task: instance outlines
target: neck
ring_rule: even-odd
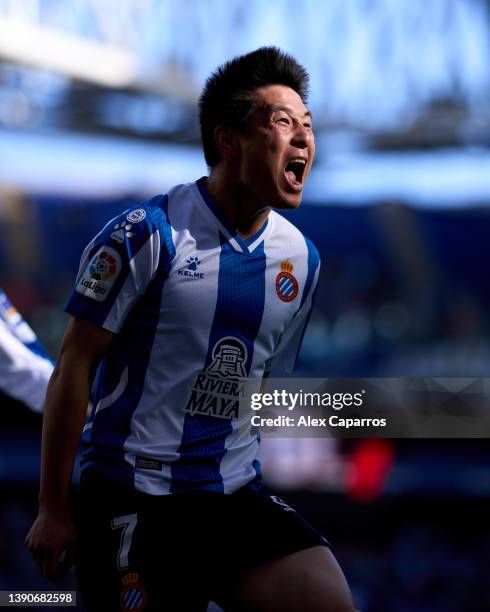
[[[255,195],[240,181],[232,179],[227,171],[219,166],[214,168],[207,180],[207,188],[212,198],[224,213],[231,225],[239,234],[242,238],[246,239],[255,234],[260,229],[270,213],[271,208],[258,201]]]

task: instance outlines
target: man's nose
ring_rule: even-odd
[[[295,128],[291,144],[299,148],[303,149],[308,147],[313,137],[311,130],[307,129],[306,127],[301,124],[297,124],[296,128]]]

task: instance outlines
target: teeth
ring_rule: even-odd
[[[293,158],[295,159],[291,159],[288,163],[300,163],[304,165],[306,165],[306,160],[302,158]]]

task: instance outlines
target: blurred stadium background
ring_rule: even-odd
[[[298,366],[300,375],[323,377],[486,377],[490,360],[488,266],[490,251],[490,1],[481,0],[0,0],[0,284],[55,358],[67,319],[61,310],[72,286],[82,248],[101,226],[131,203],[207,173],[200,150],[196,106],[197,95],[208,73],[226,59],[265,44],[277,44],[297,57],[311,71],[311,104],[316,132],[317,158],[301,209],[290,217],[317,244],[323,259],[321,286]],[[265,440],[263,456],[265,481],[305,514],[332,541],[363,612],[468,612],[490,610],[490,527],[490,447],[486,440],[340,441],[323,439]],[[0,589],[52,589],[52,585],[40,579],[21,541],[35,515],[39,461],[40,417],[2,396],[0,442]],[[75,584],[71,574],[57,589]]]

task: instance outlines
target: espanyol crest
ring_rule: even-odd
[[[123,588],[120,594],[120,608],[125,612],[140,612],[145,608],[147,600],[147,594],[145,589],[139,581],[139,577],[137,573],[129,572],[122,578]]]
[[[292,264],[287,259],[281,262],[281,270],[276,278],[276,293],[281,300],[285,302],[289,302],[293,300],[297,297],[299,290],[298,282],[292,273],[294,268]]]

